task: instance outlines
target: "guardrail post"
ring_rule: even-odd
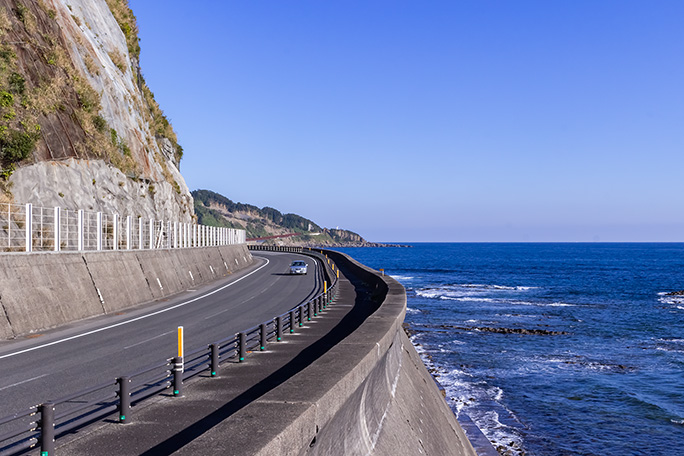
[[[218,375],[219,361],[219,348],[218,344],[210,344],[210,374],[212,378]]]
[[[313,307],[313,316],[316,317],[318,313],[318,308],[316,300],[311,300],[309,303],[310,308],[309,311],[310,316],[311,314],[311,310]]]
[[[304,305],[300,305],[299,308],[299,326],[302,327],[303,325],[304,309]]]
[[[131,408],[130,385],[131,379],[126,376],[117,379],[119,386],[119,421],[122,425],[128,423],[127,419],[130,413]]]
[[[238,334],[239,339],[238,341],[239,347],[238,345],[239,353],[239,360],[240,362],[244,361],[245,357],[246,347],[246,335],[243,331]]]
[[[276,339],[278,342],[282,340],[283,330],[282,319],[281,317],[277,317],[275,318],[276,328]]]
[[[41,456],[53,456],[55,448],[54,441],[55,434],[54,425],[54,413],[55,409],[54,404],[50,402],[45,402],[40,407],[40,411],[41,415],[40,422],[41,435],[40,439],[41,447]]]
[[[266,349],[267,337],[267,327],[266,323],[261,323],[260,328],[260,350],[263,351]]]
[[[183,370],[183,357],[173,357],[173,395],[177,397],[182,396],[183,390],[182,392],[183,386],[182,378]]]
[[[293,308],[289,313],[290,325],[290,333],[294,333],[295,331],[296,316],[296,312]]]

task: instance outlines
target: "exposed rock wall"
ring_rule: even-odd
[[[0,0],[0,32],[3,36],[1,54],[8,57],[0,65],[0,73],[24,80],[21,93],[7,89],[14,99],[14,109],[23,120],[6,126],[21,132],[29,128],[32,135],[39,131],[36,143],[29,157],[19,161],[13,173],[7,161],[2,164],[4,173],[11,174],[8,189],[16,203],[32,202],[36,205],[66,207],[189,222],[194,213],[191,195],[179,170],[179,158],[182,152],[171,129],[145,84],[139,71],[137,52],[130,52],[132,36],[137,44],[135,20],[125,0]],[[112,14],[116,7],[119,20]],[[123,13],[128,23],[120,21]]]

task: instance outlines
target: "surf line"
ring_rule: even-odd
[[[15,352],[0,356],[0,360],[51,346],[90,335],[124,325],[158,315],[184,306],[219,292],[229,287],[254,274],[265,267],[270,263],[270,259],[262,257],[266,260],[266,263],[248,274],[228,284],[205,294],[192,299],[164,309],[111,325],[55,341]]]

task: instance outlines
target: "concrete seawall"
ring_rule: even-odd
[[[8,339],[73,322],[85,318],[117,311],[177,293],[197,285],[204,284],[248,266],[254,261],[245,244],[185,249],[115,251],[93,252],[13,254],[0,255],[0,339]]]
[[[357,280],[373,289],[372,299],[378,302],[378,308],[349,336],[329,352],[326,356],[339,359],[348,359],[350,351],[364,354],[315,404],[317,415],[316,425],[320,427],[314,445],[305,445],[298,455],[389,455],[393,456],[434,455],[476,455],[475,451],[402,328],[406,307],[405,289],[391,277],[382,277],[343,254],[329,251],[329,254],[347,275],[352,268]],[[267,448],[259,454],[272,454]]]

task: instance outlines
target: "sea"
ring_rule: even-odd
[[[364,264],[394,277],[406,287],[408,304],[406,319],[412,340],[425,362],[446,392],[447,401],[457,417],[469,416],[501,455],[684,455],[684,295],[670,294],[684,289],[684,243],[416,243],[407,248],[337,248]]]

